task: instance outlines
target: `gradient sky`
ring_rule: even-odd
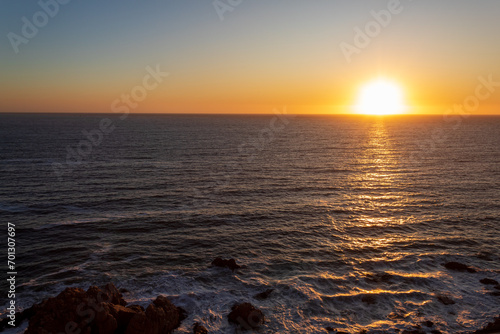
[[[145,100],[140,102],[133,112],[154,112],[271,113],[274,107],[286,106],[290,113],[350,113],[348,105],[354,104],[359,88],[366,82],[380,75],[391,78],[403,85],[409,104],[416,106],[412,111],[441,112],[474,94],[480,75],[500,81],[500,46],[498,34],[500,30],[500,0],[401,0],[402,12],[393,16],[391,22],[372,38],[370,44],[348,62],[340,48],[342,42],[354,44],[355,27],[363,28],[374,19],[369,12],[387,9],[389,1],[367,0],[362,1],[308,0],[244,0],[231,11],[225,12],[222,21],[211,0],[115,1],[73,0],[59,7],[59,12],[15,53],[7,35],[12,32],[21,36],[22,16],[33,22],[33,15],[42,9],[37,1],[2,0],[0,4],[0,33],[1,84],[0,112],[111,112],[111,103],[143,81],[147,65],[171,73],[157,88],[149,92]],[[477,114],[500,112],[500,87],[486,100],[482,101]]]

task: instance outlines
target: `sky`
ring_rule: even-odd
[[[497,34],[500,30],[500,0],[434,0],[344,0],[204,0],[140,1],[52,0],[28,1],[0,0],[0,112],[118,112],[123,105],[138,113],[272,113],[273,109],[285,106],[290,113],[350,113],[363,84],[378,77],[389,78],[400,85],[404,92],[409,113],[441,113],[468,102],[474,114],[500,113],[500,72],[500,45]]]

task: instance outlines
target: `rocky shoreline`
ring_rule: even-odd
[[[102,287],[91,286],[86,291],[80,288],[67,288],[55,297],[48,298],[15,315],[17,328],[25,321],[29,321],[25,334],[67,333],[72,334],[157,334],[172,333],[187,317],[187,312],[183,309],[174,305],[166,296],[159,295],[146,309],[139,305],[129,305],[123,298],[121,291],[111,282]],[[250,330],[257,329],[267,321],[263,312],[250,303],[245,302],[233,306],[227,317],[228,322],[234,324],[236,330]],[[401,333],[405,334],[424,334],[428,332],[435,334],[442,333],[437,330],[432,330],[433,323],[429,321]],[[487,334],[500,333],[500,315],[482,329],[475,331],[470,334]],[[212,262],[212,266],[224,267],[233,271],[239,268],[234,259],[224,260],[217,258]],[[443,265],[450,270],[466,271],[473,273],[473,269],[458,263],[452,262]],[[194,322],[192,329],[193,334],[208,334],[208,330],[202,325]],[[254,296],[258,300],[267,299],[274,290],[269,289]],[[8,317],[0,321],[0,332],[10,328],[9,321],[12,320]],[[487,285],[494,285],[498,286],[498,282],[484,277],[480,283]],[[326,331],[339,334],[348,334],[347,332],[339,331],[331,327],[325,327]],[[443,303],[454,302],[443,296],[436,297]],[[367,330],[362,334],[369,334]]]
[[[159,334],[170,333],[177,328],[186,317],[186,311],[176,306],[165,296],[158,296],[146,309],[138,305],[127,305],[120,292],[112,282],[102,287],[91,286],[87,291],[79,288],[67,288],[55,297],[49,298],[16,315],[16,322],[19,326],[22,321],[29,320],[29,324],[25,334],[70,333],[105,334]],[[227,317],[228,321],[243,329],[250,329],[258,327],[265,322],[264,313],[249,303],[235,304]],[[208,334],[207,328],[196,322],[193,326],[193,334]],[[0,331],[5,330],[8,326],[9,317],[0,321]]]

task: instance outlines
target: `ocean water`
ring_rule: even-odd
[[[190,333],[193,322],[199,321],[213,333],[235,333],[225,319],[233,303],[249,301],[266,313],[267,322],[258,333],[325,333],[328,326],[354,334],[365,328],[370,333],[395,333],[430,320],[435,324],[432,328],[444,333],[465,333],[478,329],[500,314],[499,290],[478,282],[483,278],[500,279],[500,117],[479,117],[444,119],[438,116],[384,117],[264,115],[260,116],[132,115],[122,120],[116,115],[0,114],[0,235],[5,241],[7,221],[16,224],[17,303],[25,308],[70,286],[85,287],[112,282],[128,291],[123,297],[131,303],[146,305],[159,294],[168,295],[175,304],[187,309],[188,317],[176,333]],[[234,258],[244,267],[238,271],[209,267],[212,260],[217,257]],[[477,273],[449,271],[442,265],[455,260],[477,268]],[[267,300],[256,300],[254,295],[267,289],[275,289]],[[457,303],[444,306],[436,297],[445,294]],[[1,294],[0,305],[8,305],[5,293]],[[2,253],[6,254],[6,242],[1,242]],[[107,133],[96,133],[102,124]],[[3,279],[0,288],[8,290]]]

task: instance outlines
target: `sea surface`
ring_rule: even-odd
[[[347,332],[394,333],[420,325],[424,331],[439,330],[444,333],[466,333],[480,328],[500,314],[500,290],[478,282],[483,278],[500,279],[500,117],[472,116],[467,118],[434,116],[381,117],[345,116],[288,116],[282,109],[278,115],[243,116],[189,115],[130,115],[122,120],[118,115],[0,114],[0,249],[6,254],[7,221],[16,224],[17,305],[25,308],[68,287],[87,287],[111,282],[128,290],[123,297],[132,304],[147,305],[161,293],[188,311],[188,317],[175,333],[190,333],[193,322],[199,321],[212,333],[235,333],[226,317],[234,303],[249,301],[264,312],[268,321],[257,333],[325,333],[328,326]],[[209,266],[216,257],[233,258],[244,267],[234,272]],[[476,268],[476,273],[449,271],[442,264],[454,260]],[[6,281],[0,280],[2,314],[8,302]],[[258,300],[253,296],[268,289],[274,289],[267,300]],[[456,302],[446,306],[437,299],[444,294]],[[423,321],[433,321],[433,327],[424,327]]]

